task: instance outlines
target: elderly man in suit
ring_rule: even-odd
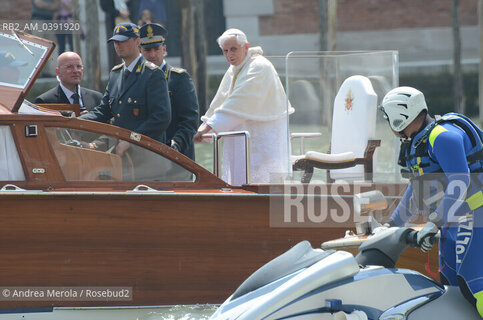
[[[86,113],[98,105],[99,105],[102,98],[102,94],[96,91],[81,87],[80,86],[83,74],[83,65],[81,57],[76,52],[64,52],[57,58],[57,66],[55,70],[59,83],[57,86],[40,95],[35,99],[35,103],[51,103],[74,104],[80,104],[81,113]]]
[[[150,23],[140,27],[141,45],[141,52],[145,59],[159,66],[164,73],[168,81],[169,97],[170,95],[172,120],[167,130],[167,143],[174,149],[182,153],[193,160],[195,160],[195,152],[194,148],[193,137],[196,132],[198,125],[199,114],[198,109],[198,101],[195,88],[192,79],[185,69],[174,67],[168,64],[164,58],[166,54],[166,47],[165,42],[168,32],[162,25]]]
[[[166,144],[166,131],[171,119],[171,110],[166,77],[159,67],[143,58],[139,51],[140,40],[138,27],[131,23],[121,23],[116,26],[112,36],[107,42],[113,41],[116,52],[123,62],[112,69],[110,74],[108,84],[100,105],[80,118],[107,123],[113,118],[112,124],[150,137]],[[128,142],[122,141],[116,146],[116,153],[122,155],[130,146]]]

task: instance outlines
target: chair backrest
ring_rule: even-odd
[[[355,75],[346,79],[340,87],[334,102],[332,126],[331,149],[331,154],[347,152],[353,152],[356,158],[362,158],[368,141],[375,138],[375,131],[377,107],[377,96],[369,79],[360,75]],[[331,170],[330,175],[332,179],[356,179],[364,177],[364,169],[362,165],[357,166],[345,169]]]

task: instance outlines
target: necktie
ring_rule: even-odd
[[[77,92],[73,94],[72,94],[71,98],[73,99],[73,104],[79,104],[80,106],[80,111],[83,111],[87,109],[82,105],[81,105],[80,101],[80,97],[78,93]]]
[[[125,69],[123,73],[123,77],[125,81],[129,76],[131,72],[129,70]]]
[[[76,92],[77,93],[72,94],[71,98],[73,99],[73,104],[80,104],[79,94]]]

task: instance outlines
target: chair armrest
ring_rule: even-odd
[[[368,141],[364,154],[364,158],[368,158],[372,159],[375,149],[381,145],[381,140],[368,140]]]

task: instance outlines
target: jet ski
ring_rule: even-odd
[[[475,308],[466,300],[458,287],[444,286],[428,277],[412,270],[394,268],[396,262],[403,251],[410,246],[416,246],[417,231],[409,228],[392,227],[382,230],[370,237],[360,246],[357,256],[344,251],[314,249],[308,241],[300,242],[288,251],[264,265],[243,282],[236,290],[217,310],[210,319],[215,320],[323,320],[327,319],[344,320],[366,320],[370,319],[387,320],[418,320],[427,319],[470,320],[481,319]]]

